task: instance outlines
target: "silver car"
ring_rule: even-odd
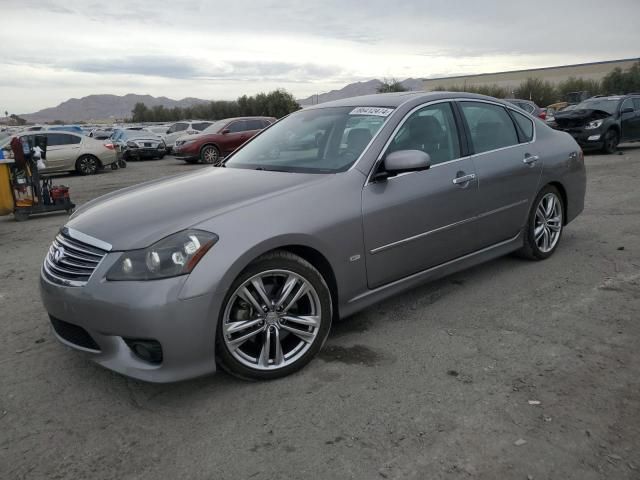
[[[99,364],[128,376],[155,382],[169,382],[211,373],[220,366],[241,378],[270,379],[298,371],[320,351],[333,322],[418,284],[516,251],[528,259],[545,260],[557,250],[564,227],[583,210],[586,178],[582,151],[567,133],[555,131],[511,104],[488,97],[470,94],[421,92],[362,96],[299,110],[264,130],[227,159],[223,168],[210,168],[117,191],[83,205],[61,229],[46,256],[41,273],[41,296],[59,341],[88,354]]]
[[[101,169],[117,162],[117,153],[113,144],[108,141],[99,141],[77,133],[57,131],[39,131],[38,135],[45,135],[47,139],[47,146],[45,162],[46,166],[40,173],[75,172],[85,175],[94,174]],[[6,150],[5,156],[10,155],[10,149],[9,145],[11,136],[0,143],[0,148]],[[19,134],[20,137],[37,135],[32,131],[26,131]]]

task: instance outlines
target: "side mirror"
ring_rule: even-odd
[[[223,129],[221,132],[221,134],[225,135],[231,132],[230,131],[229,129]]]
[[[166,134],[168,134],[172,133],[171,130],[172,129],[168,129],[166,132]]]
[[[426,170],[430,168],[431,164],[431,160],[429,154],[419,150],[403,150],[389,153],[384,160],[383,165],[383,169],[374,177],[378,179],[386,178],[401,173]]]
[[[632,113],[634,112],[634,108],[632,107],[627,107],[621,110],[621,114]]]

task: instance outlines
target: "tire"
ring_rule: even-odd
[[[100,167],[100,161],[95,157],[91,155],[83,155],[77,159],[76,164],[76,170],[79,174],[84,175],[91,175],[96,174]]]
[[[218,321],[216,339],[218,361],[221,367],[231,374],[240,378],[254,380],[270,380],[286,376],[302,368],[318,353],[325,341],[331,326],[332,314],[331,294],[323,277],[310,263],[300,257],[285,251],[276,251],[258,258],[245,269],[232,284],[223,303]],[[273,300],[265,310],[265,302],[254,284],[263,286],[262,290],[269,301]],[[240,322],[249,323],[246,327],[237,327]],[[234,323],[236,327],[229,328]]]
[[[532,206],[528,219],[527,225],[524,231],[524,245],[517,253],[522,257],[533,260],[543,260],[550,257],[555,251],[560,242],[563,230],[564,222],[564,204],[561,196],[559,192],[555,187],[548,185],[539,192]],[[547,214],[550,200],[554,202],[550,212]]]
[[[603,141],[602,152],[607,154],[611,154],[615,153],[619,142],[619,134],[615,129],[611,128],[605,132]]]
[[[115,162],[111,164],[110,167],[113,170],[118,170],[119,166],[117,162]]]
[[[119,160],[118,159],[118,164],[120,168],[125,168],[127,167],[127,163],[125,159],[124,158]]]
[[[220,152],[216,146],[212,145],[205,145],[200,152],[200,161],[203,163],[218,166],[220,162]]]

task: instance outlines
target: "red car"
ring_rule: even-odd
[[[190,163],[206,163],[219,165],[221,160],[259,132],[276,121],[274,117],[237,117],[217,121],[200,133],[179,138],[175,143],[174,152],[175,156]]]

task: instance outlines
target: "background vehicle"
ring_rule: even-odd
[[[100,365],[147,381],[168,382],[213,372],[218,361],[230,372],[243,378],[270,379],[290,374],[306,365],[321,349],[334,319],[347,316],[394,294],[424,282],[515,251],[535,261],[550,258],[559,244],[564,227],[583,210],[586,178],[582,152],[573,139],[505,102],[481,95],[423,92],[364,96],[322,104],[292,113],[243,145],[225,161],[225,168],[209,168],[115,192],[83,205],[60,232],[44,262],[40,283],[42,298],[58,337],[66,344],[86,352]],[[92,253],[87,269],[69,274],[60,262],[60,245]],[[322,133],[318,142],[305,149],[282,147],[311,133]]]
[[[110,138],[113,133],[114,129],[113,127],[100,127],[95,129],[90,132],[89,136],[97,140],[104,140]]]
[[[162,159],[166,153],[166,146],[163,140],[158,136],[146,130],[124,130],[116,130],[112,138],[117,150],[125,161],[149,159]]]
[[[632,94],[616,96],[593,96],[570,109],[568,108],[555,114],[553,128],[567,132],[585,149],[600,149],[606,153],[613,153],[620,142],[640,141],[640,94]]]
[[[54,126],[50,126],[45,130],[50,131],[63,131],[77,133],[83,135],[85,134],[84,130],[79,126],[73,125],[52,125]]]
[[[214,122],[208,121],[181,121],[173,124],[165,131],[164,140],[167,146],[168,151],[172,151],[175,144],[176,139],[181,136],[195,134],[201,132],[210,126]]]
[[[218,165],[222,159],[260,131],[277,120],[272,117],[238,117],[217,121],[200,134],[180,137],[176,142],[174,150],[175,156],[190,163],[200,162]]]
[[[98,141],[80,134],[69,132],[40,131],[38,135],[47,135],[47,149],[45,161],[47,168],[40,172],[47,173],[74,171],[84,175],[94,174],[99,170],[117,162],[117,154],[111,142]],[[0,147],[7,150],[11,137],[4,140]],[[33,132],[22,132],[19,136],[30,136]],[[8,156],[6,151],[4,156]]]
[[[528,113],[543,120],[547,119],[546,118],[546,111],[533,102],[534,101],[519,99],[504,99],[508,102],[513,104],[517,106]]]

